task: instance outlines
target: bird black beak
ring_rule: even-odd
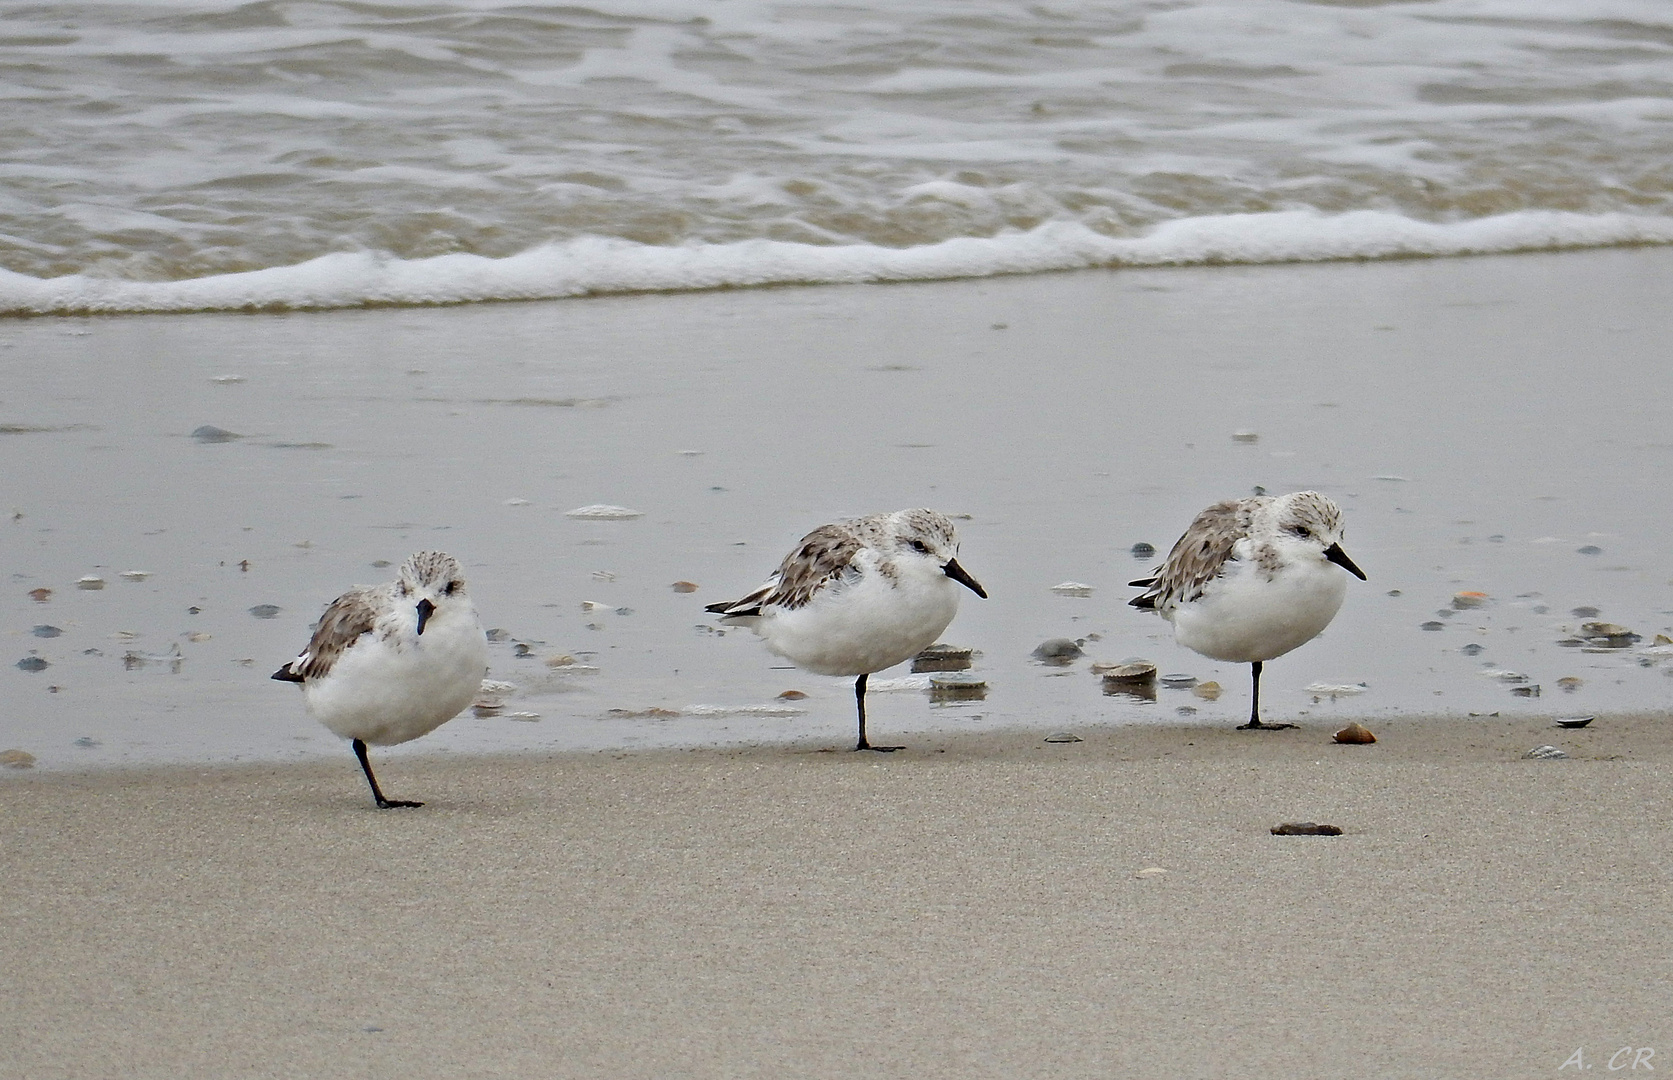
[[[1367,580],[1366,576],[1343,550],[1339,543],[1333,543],[1324,553],[1326,559],[1342,567],[1355,576],[1362,580]]]
[[[982,586],[965,571],[959,564],[956,559],[951,559],[943,568],[944,573],[949,577],[972,590],[980,597],[986,599],[988,595]]]
[[[435,610],[435,606],[428,598],[420,600],[416,606],[417,614],[417,633],[422,636],[427,622]]]

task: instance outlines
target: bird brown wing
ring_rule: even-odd
[[[1225,563],[1232,559],[1237,539],[1247,531],[1251,500],[1231,500],[1213,505],[1200,512],[1173,547],[1164,563],[1154,576],[1129,583],[1147,590],[1128,602],[1133,606],[1152,610],[1162,604],[1178,605],[1191,602],[1201,596],[1207,584],[1221,573]]]
[[[299,682],[326,675],[339,657],[363,634],[374,628],[377,608],[373,589],[354,589],[339,597],[329,605],[317,624],[306,650],[296,659],[274,674],[275,679]]]
[[[731,617],[749,617],[759,615],[762,607],[770,605],[793,610],[809,603],[820,589],[849,571],[854,555],[864,546],[849,527],[834,524],[820,527],[806,535],[784,560],[765,586],[738,601],[707,606],[707,610]]]

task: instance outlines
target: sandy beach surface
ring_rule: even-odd
[[[1140,727],[1092,732],[1081,743],[1047,744],[1036,731],[919,737],[894,756],[793,747],[400,759],[383,770],[387,788],[428,803],[414,811],[374,811],[351,761],[21,774],[0,785],[5,930],[1,1074],[10,1077],[1557,1077],[1579,1049],[1597,1076],[1622,1063],[1673,1065],[1673,998],[1667,934],[1673,903],[1667,848],[1673,722],[1622,715],[1574,732],[1525,718],[1383,720],[1375,746],[1333,745],[1329,726],[1260,735],[1219,728]],[[1272,836],[1270,826],[1298,819],[1339,825],[1341,837]],[[1567,760],[1523,760],[1540,743],[1565,748]]]

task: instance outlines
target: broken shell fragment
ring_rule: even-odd
[[[923,673],[968,670],[972,665],[974,652],[972,648],[955,646],[937,642],[920,651],[912,660],[911,671],[915,673]]]
[[[673,583],[671,587],[675,593],[687,594],[697,591],[699,586],[693,582],[682,580]]]
[[[1574,729],[1583,728],[1589,725],[1595,718],[1595,716],[1583,716],[1579,717],[1561,718],[1556,721],[1557,726],[1564,728]]]
[[[1377,741],[1376,736],[1368,729],[1356,722],[1334,733],[1334,742],[1345,744],[1371,744]]]
[[[1486,603],[1489,598],[1487,593],[1476,591],[1462,591],[1455,594],[1452,599],[1452,607],[1456,610],[1462,610],[1479,607]]]
[[[79,579],[76,583],[77,588],[82,590],[95,591],[104,589],[106,584],[104,579],[96,575],[86,575]]]
[[[1056,732],[1045,737],[1044,742],[1049,743],[1062,744],[1083,742],[1080,737],[1068,732]]]
[[[1527,759],[1539,759],[1544,760],[1565,759],[1569,756],[1563,751],[1551,745],[1541,745],[1530,750],[1522,756]]]
[[[1213,680],[1197,684],[1192,690],[1193,695],[1207,701],[1215,701],[1222,695],[1223,689],[1218,682]]]
[[[1050,588],[1053,593],[1061,596],[1072,597],[1090,597],[1094,591],[1094,587],[1083,583],[1071,581],[1066,581]]]

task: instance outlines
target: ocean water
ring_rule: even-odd
[[[0,22],[0,313],[270,309],[437,303],[767,284],[953,278],[1102,266],[1377,258],[1673,242],[1673,7],[1656,0],[1167,0],[1163,2],[617,0],[595,4],[116,0],[4,5]]]

